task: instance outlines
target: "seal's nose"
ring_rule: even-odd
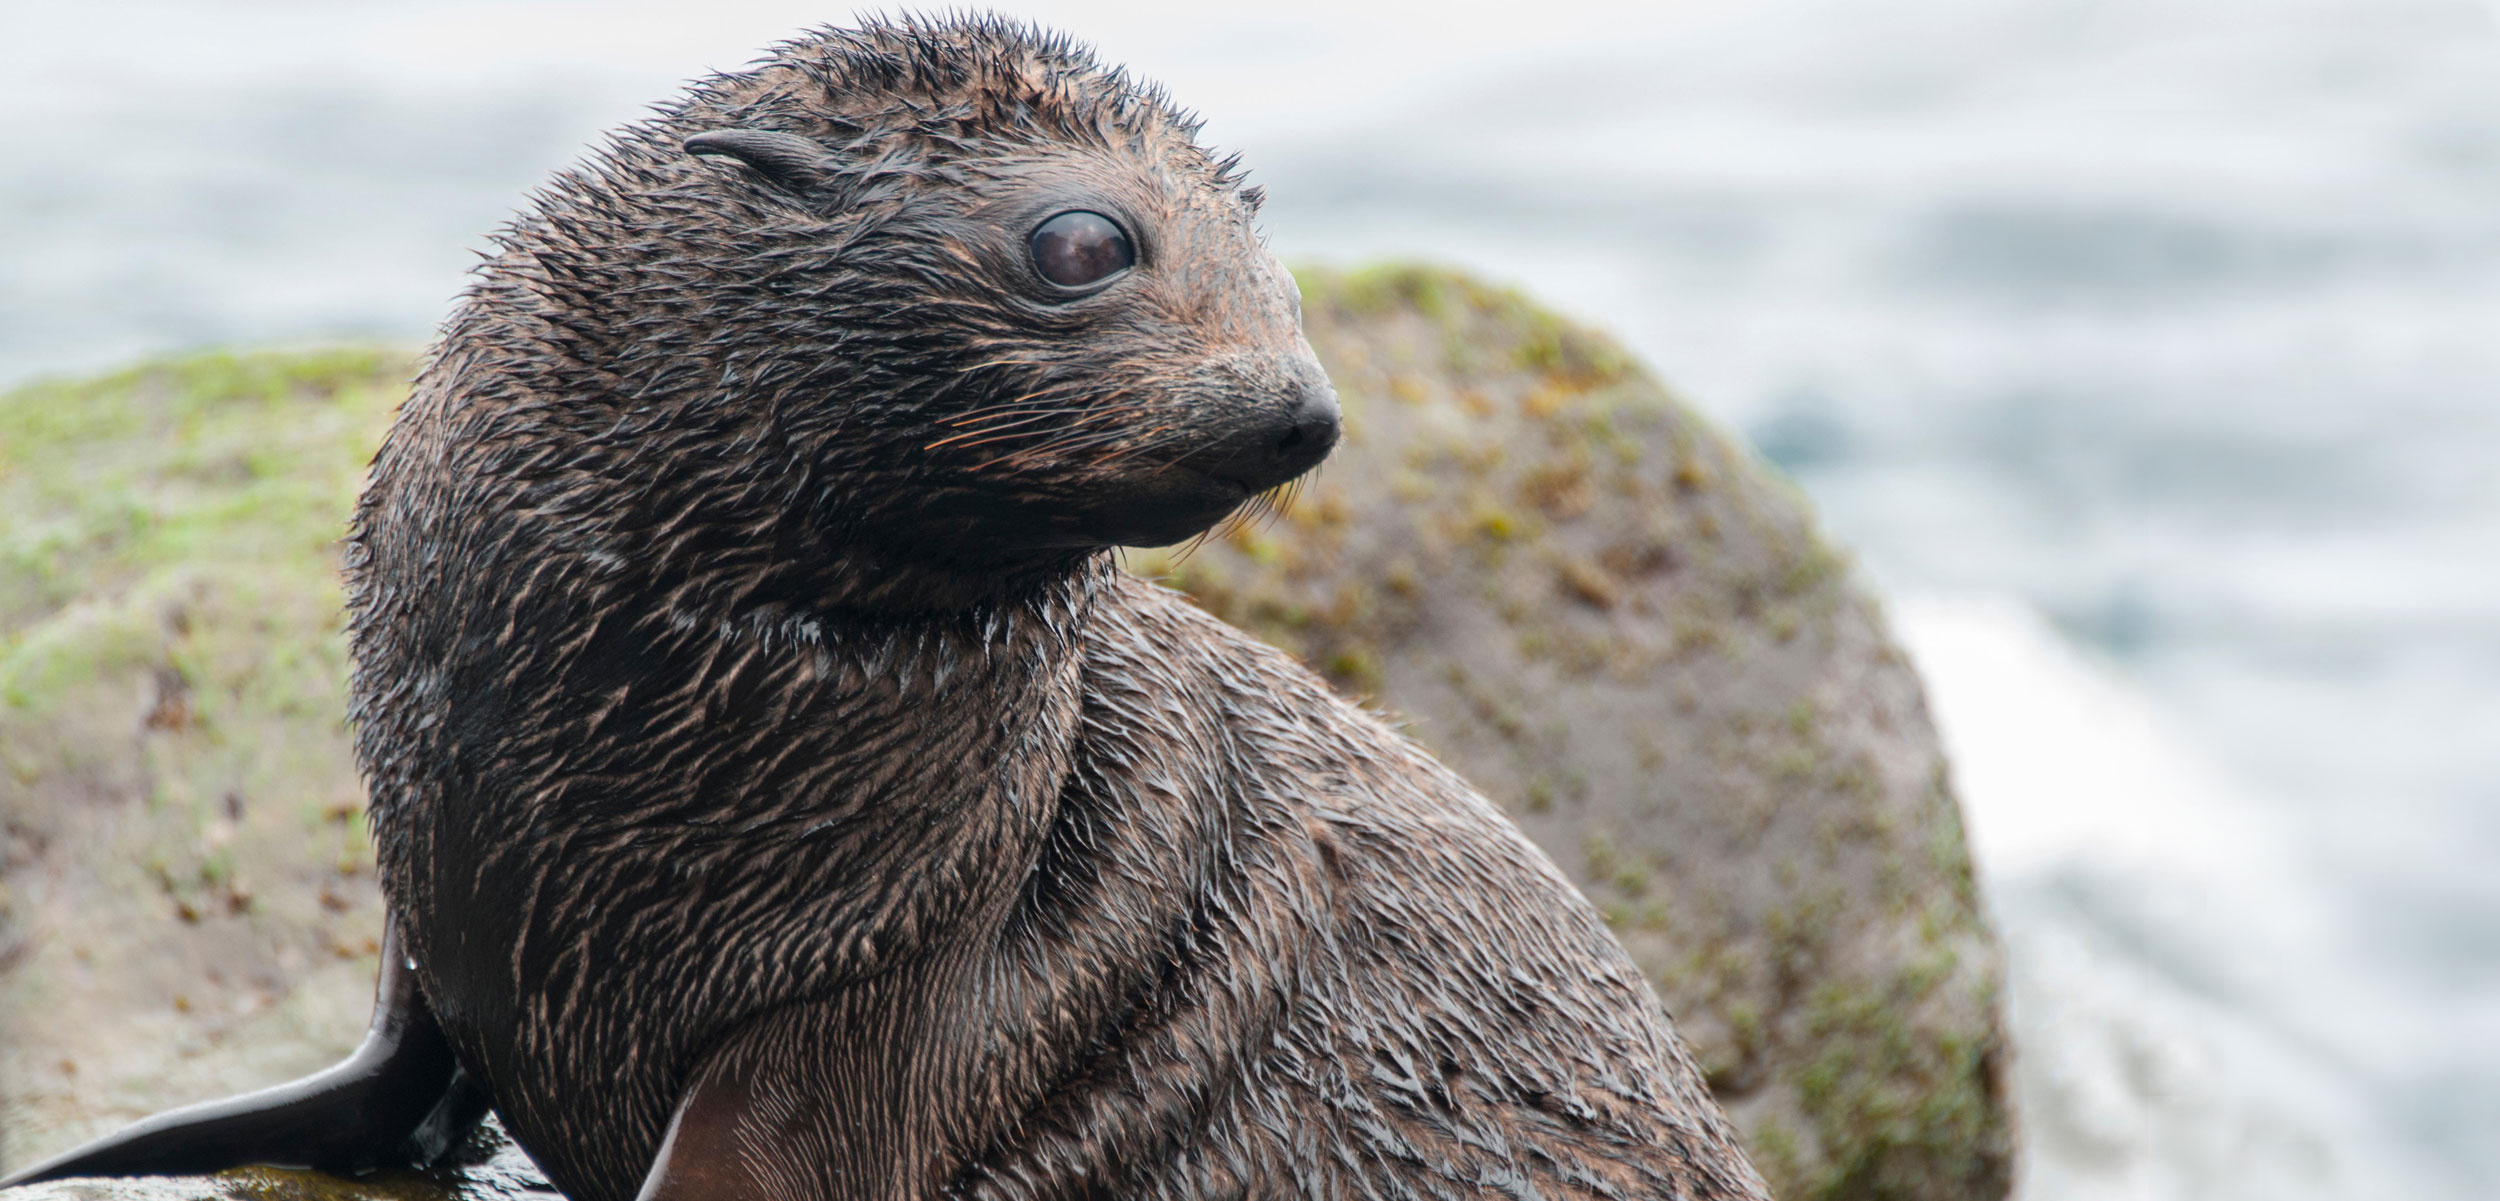
[[[1274,453],[1290,474],[1298,474],[1321,461],[1335,445],[1340,435],[1340,411],[1334,388],[1323,380],[1301,387],[1284,429],[1274,446]]]
[[[1210,414],[1206,424],[1211,437],[1183,461],[1200,472],[1233,483],[1249,493],[1263,492],[1286,482],[1316,466],[1334,448],[1342,433],[1337,394],[1314,364],[1276,389],[1241,397],[1229,411]]]

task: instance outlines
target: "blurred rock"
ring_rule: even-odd
[[[1131,555],[1132,569],[1162,577],[1387,711],[1508,809],[1589,893],[1651,976],[1775,1188],[1787,1200],[2001,1198],[2013,1161],[1997,951],[1979,908],[1947,774],[1913,677],[1842,556],[1820,541],[1803,498],[1669,395],[1610,343],[1507,293],[1446,272],[1396,267],[1305,275],[1307,325],[1346,402],[1347,443],[1280,517],[1246,519],[1187,549]],[[407,362],[384,354],[196,358],[0,396],[0,921],[0,998],[9,1024],[0,1055],[0,1157],[25,1163],[158,1108],[269,1083],[326,1064],[353,1046],[365,1020],[380,917],[344,729],[335,541],[365,461],[403,387]],[[257,1169],[200,1180],[62,1184],[12,1197],[383,1198],[519,1196],[541,1181],[509,1150],[494,1168],[355,1181]]]

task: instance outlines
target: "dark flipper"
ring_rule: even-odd
[[[758,1179],[751,1147],[771,1139],[773,1132],[740,1080],[703,1079],[690,1089],[672,1118],[661,1147],[638,1195],[637,1201],[766,1201],[779,1195]]]
[[[826,1176],[876,1182],[874,1189],[835,1190],[835,1196],[920,1195],[922,1191],[888,1173],[842,1164],[825,1137],[844,1125],[828,1121],[828,1094],[821,1084],[803,1078],[805,1058],[790,1055],[789,1047],[809,1045],[808,1022],[822,1011],[803,1006],[783,1009],[752,1023],[707,1054],[685,1090],[637,1196],[637,1201],[787,1201],[791,1198],[823,1197]]]
[[[65,1177],[196,1174],[249,1164],[299,1165],[348,1174],[383,1166],[428,1166],[455,1147],[489,1108],[484,1089],[461,1070],[405,959],[394,927],[386,929],[373,1019],[363,1042],[348,1060],[315,1075],[243,1096],[172,1110],[0,1180],[0,1188]]]

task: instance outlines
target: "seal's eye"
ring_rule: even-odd
[[[1031,240],[1032,257],[1042,276],[1055,285],[1072,288],[1090,286],[1135,264],[1134,248],[1124,231],[1109,218],[1091,211],[1070,211],[1049,218],[1036,229]]]

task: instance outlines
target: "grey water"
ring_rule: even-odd
[[[1280,3],[1214,16],[1119,0],[1070,0],[1021,10],[1072,28],[1198,107],[1269,188],[1268,236],[1289,259],[1428,257],[1490,273],[1607,328],[1798,479],[1889,600],[1930,680],[2013,966],[2031,1198],[2484,1197],[2500,1174],[2500,521],[2500,30],[2472,0],[1704,0],[1645,5]],[[550,169],[684,79],[844,10],[769,0],[709,4],[156,2],[45,6],[0,2],[0,383],[192,346],[426,337],[483,236]]]

